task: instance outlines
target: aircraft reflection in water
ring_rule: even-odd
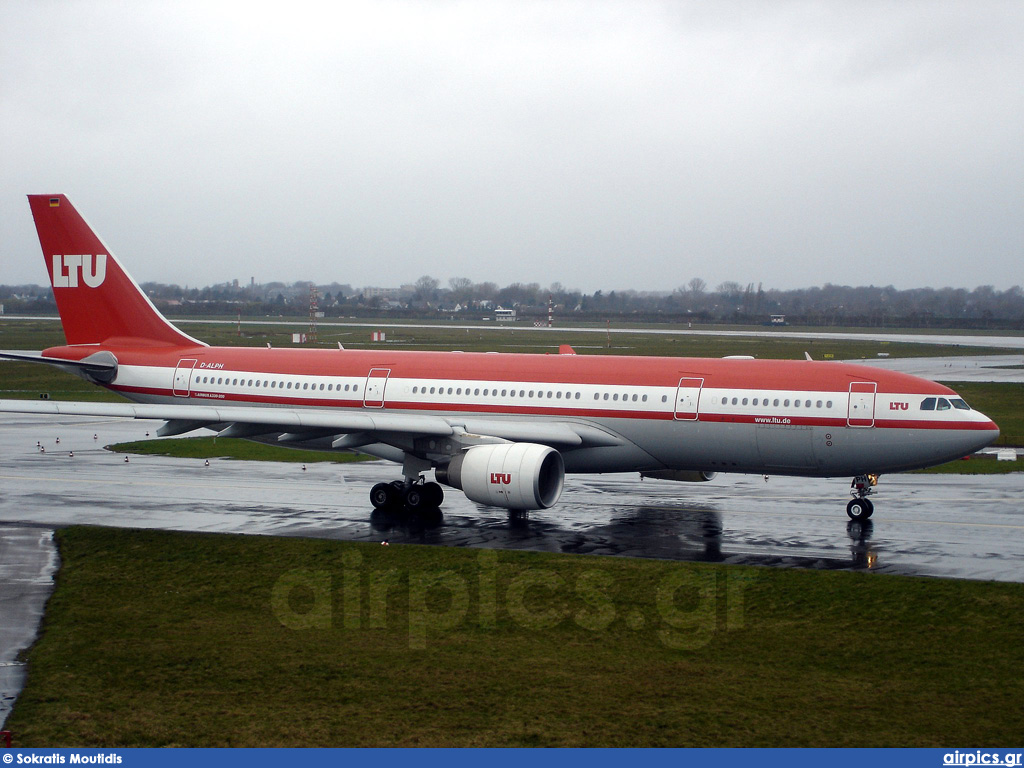
[[[504,512],[483,506],[478,507],[479,516],[445,515],[435,509],[423,514],[400,509],[374,510],[369,517],[372,530],[385,535],[392,541],[432,544],[459,543],[492,548],[638,557],[686,561],[767,566],[791,566],[824,569],[869,569],[877,567],[877,553],[871,543],[873,525],[871,521],[849,521],[846,529],[849,540],[850,558],[837,557],[834,544],[823,544],[818,548],[800,544],[793,554],[793,543],[778,540],[732,541],[726,536],[723,515],[715,506],[706,504],[683,504],[674,506],[658,505],[608,507],[609,521],[582,526],[570,519],[560,519],[549,513],[533,516],[528,513]]]
[[[870,545],[873,529],[873,522],[869,520],[865,521],[850,520],[847,525],[847,529],[851,542],[852,565],[856,568],[875,568],[877,564],[877,554]]]

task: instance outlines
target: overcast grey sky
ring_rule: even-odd
[[[1024,284],[1024,2],[854,2],[365,2],[64,2],[0,0],[0,283],[44,282],[46,278],[25,194],[66,192],[137,279],[197,285],[240,279],[395,285],[425,275],[478,281],[560,283],[583,289],[672,289],[698,275],[712,287],[725,280],[787,288],[833,283],[933,287]]]

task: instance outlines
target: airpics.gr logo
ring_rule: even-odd
[[[85,286],[93,288],[98,287],[105,281],[107,254],[87,255],[56,255],[52,255],[52,284],[54,288],[72,288],[79,287],[79,273]]]

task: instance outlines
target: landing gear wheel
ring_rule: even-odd
[[[423,492],[429,507],[435,508],[440,507],[444,499],[444,493],[442,488],[437,482],[429,482],[423,485]]]
[[[438,508],[443,501],[444,495],[440,485],[432,482],[411,485],[404,494],[404,505],[411,511],[418,511]]]
[[[370,501],[374,508],[382,510],[394,507],[400,496],[398,491],[393,485],[386,483],[377,483],[372,488],[370,494]]]
[[[414,485],[409,487],[404,497],[404,502],[407,509],[414,512],[419,511],[429,506],[427,502],[427,498],[422,485]]]
[[[847,506],[847,513],[850,519],[854,521],[864,521],[871,517],[873,510],[873,505],[871,501],[865,498],[859,498],[850,500]]]

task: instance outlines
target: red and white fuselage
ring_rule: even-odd
[[[117,381],[105,386],[139,403],[337,409],[369,413],[430,415],[452,420],[560,423],[591,427],[624,438],[619,444],[562,450],[567,472],[608,472],[677,469],[830,476],[900,471],[959,458],[991,442],[996,426],[982,413],[968,408],[952,389],[913,376],[842,363],[804,361],[427,352],[195,347],[147,350],[109,348],[119,361]],[[45,351],[49,357],[85,356],[80,348],[64,347]]]
[[[43,361],[68,367],[140,405],[1,403],[0,409],[132,416],[167,420],[163,434],[175,434],[206,426],[224,434],[305,447],[360,449],[401,463],[408,485],[432,468],[477,500],[515,508],[546,507],[561,489],[561,472],[637,472],[681,479],[688,473],[736,472],[814,476],[874,475],[942,463],[980,449],[999,436],[996,425],[944,386],[905,374],[836,362],[442,352],[210,347],[180,332],[164,319],[64,196],[29,196],[68,344],[42,352]]]

